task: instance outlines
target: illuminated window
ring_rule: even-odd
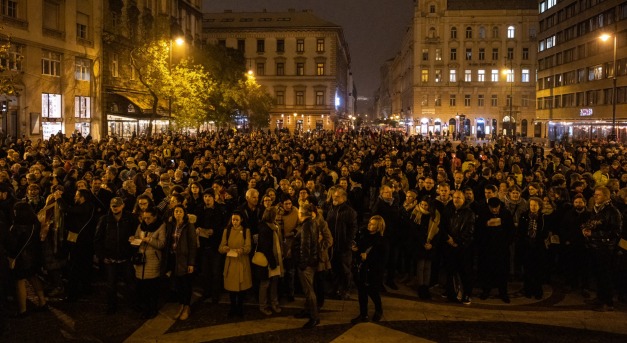
[[[75,73],[75,80],[89,81],[90,79],[90,64],[91,66],[90,60],[86,59],[78,58],[76,58]]]
[[[91,118],[91,116],[90,97],[75,96],[75,117],[78,118]]]
[[[449,81],[452,82],[457,82],[456,73],[456,69],[455,71],[454,69],[449,71]]]
[[[320,76],[324,76],[325,74],[325,64],[323,63],[317,63],[317,69],[316,67],[317,75]]]
[[[429,81],[429,70],[427,69],[422,69],[421,72],[421,82],[425,83]]]
[[[296,47],[296,51],[300,53],[304,52],[305,48],[304,41],[304,39],[297,39]]]
[[[513,26],[508,26],[507,31],[507,38],[511,39],[515,38],[515,27]]]
[[[478,70],[477,79],[477,81],[482,82],[486,81],[485,80],[485,70]]]
[[[499,71],[495,69],[494,69],[492,70],[491,71],[491,82],[498,82],[499,80]]]
[[[325,50],[325,42],[324,38],[318,38],[317,40],[316,51],[319,52],[324,52]]]
[[[470,70],[465,70],[464,73],[464,81],[467,82],[471,82],[472,80],[472,71]]]

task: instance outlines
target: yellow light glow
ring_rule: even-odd
[[[608,34],[604,34],[599,37],[602,41],[606,41],[610,39],[612,36]]]
[[[184,44],[185,42],[184,38],[180,37],[178,37],[175,39],[175,43],[180,46]]]

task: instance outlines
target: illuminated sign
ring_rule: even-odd
[[[581,109],[580,110],[580,116],[592,116],[593,114],[593,109],[591,108],[583,108]]]

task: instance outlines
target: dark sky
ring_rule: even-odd
[[[400,46],[403,35],[413,16],[414,0],[409,0],[203,0],[203,12],[223,12],[226,8],[238,12],[259,12],[265,9],[270,12],[287,11],[290,7],[298,10],[313,9],[315,15],[323,19],[339,25],[343,27],[345,37],[348,43],[352,61],[352,68],[358,95],[371,98],[379,84],[379,68],[385,60],[394,57]],[[359,105],[360,112],[366,109]]]

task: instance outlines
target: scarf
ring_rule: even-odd
[[[173,243],[172,247],[173,251],[176,251],[177,245],[182,233],[182,230],[185,225],[185,223],[184,223],[181,225],[176,224],[176,226],[175,230],[173,234]]]
[[[538,213],[530,213],[529,218],[529,223],[528,230],[527,234],[529,238],[534,239],[535,239],[537,232],[537,227]]]

